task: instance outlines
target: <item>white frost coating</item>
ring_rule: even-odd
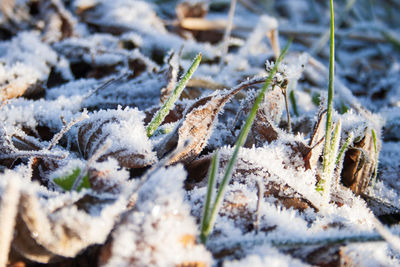
[[[203,246],[194,244],[190,239],[198,237],[197,226],[189,213],[189,206],[183,201],[184,191],[182,187],[186,174],[182,166],[178,165],[167,169],[161,169],[154,174],[142,187],[139,192],[139,196],[135,208],[122,222],[117,228],[113,235],[112,250],[112,256],[104,266],[175,266],[182,263],[201,262],[210,265],[211,261],[211,256]]]
[[[348,257],[353,265],[354,266],[372,267],[379,266],[398,266],[399,262],[394,257],[390,257],[390,251],[387,243],[383,242],[378,243],[374,242],[369,243],[357,244],[352,244],[348,245],[342,249],[344,255]]]
[[[245,57],[249,54],[255,55],[256,54],[265,53],[266,48],[262,41],[266,36],[267,32],[278,28],[278,21],[273,17],[265,15],[260,17],[260,18],[255,28],[247,40],[244,46],[239,50],[239,55]]]
[[[116,0],[112,1],[106,0],[96,0],[95,5],[96,10],[95,13],[94,20],[100,22],[104,25],[123,26],[133,29],[149,30],[153,28],[160,32],[165,32],[164,24],[160,20],[157,16],[153,9],[153,6],[145,1]]]
[[[15,37],[10,41],[0,43],[0,84],[5,87],[9,82],[13,88],[26,88],[34,84],[39,81],[45,81],[49,75],[51,66],[57,65],[57,54],[47,45],[41,42],[38,36],[32,32],[22,32]],[[4,97],[0,96],[0,100]]]
[[[104,243],[114,225],[118,215],[126,208],[127,201],[124,195],[112,198],[108,204],[102,204],[98,205],[99,211],[96,215],[89,214],[82,210],[78,210],[73,203],[78,199],[84,196],[85,192],[77,193],[76,192],[64,194],[60,197],[56,194],[47,191],[48,194],[37,184],[14,175],[10,177],[6,174],[0,176],[0,193],[3,193],[6,179],[18,179],[20,183],[19,191],[21,195],[21,201],[25,211],[19,210],[31,219],[29,228],[37,243],[57,254],[69,257],[73,257],[83,249],[92,244],[96,244]],[[99,195],[100,200],[103,197]]]
[[[283,143],[275,142],[264,148],[246,149],[241,149],[239,153],[239,158],[245,159],[245,163],[241,163],[240,159],[236,165],[245,168],[249,168],[250,165],[253,168],[261,167],[262,169],[267,170],[272,175],[267,179],[270,181],[276,181],[280,183],[286,183],[308,199],[315,205],[319,206],[318,204],[322,199],[319,194],[315,192],[315,175],[312,171],[301,169],[304,163],[300,157],[291,154],[291,149]],[[225,155],[227,156],[231,154],[232,148],[221,148],[221,156]]]
[[[19,190],[20,185],[19,180],[18,174],[10,171],[5,174],[6,177],[0,177],[8,182],[5,188],[4,192],[1,192],[0,197],[0,234],[0,266],[7,266],[8,257],[14,233],[14,229],[16,217],[18,211],[19,197],[20,197]]]
[[[81,96],[76,96],[67,98],[61,95],[60,97],[52,101],[47,101],[43,99],[35,101],[23,99],[14,99],[9,101],[9,103],[0,110],[0,115],[5,124],[14,125],[22,125],[34,128],[37,125],[45,125],[58,131],[62,128],[63,124],[61,120],[61,115],[68,123],[80,110]]]
[[[252,251],[249,255],[242,259],[241,260],[225,261],[223,266],[228,267],[242,267],[246,266],[257,267],[266,267],[264,266],[273,267],[300,267],[311,266],[303,263],[299,260],[294,259],[287,255],[281,253],[276,249],[266,245],[257,248],[256,251]]]
[[[84,137],[85,139],[84,143],[86,143],[92,134],[101,127],[102,131],[102,136],[106,137],[111,140],[112,144],[108,152],[126,151],[125,154],[138,153],[143,155],[146,157],[142,161],[149,162],[153,162],[157,160],[156,153],[152,151],[152,144],[147,136],[145,128],[143,124],[143,120],[145,116],[144,113],[135,108],[133,109],[128,107],[123,110],[119,106],[117,110],[101,110],[90,115],[90,121],[94,123],[91,128]],[[97,144],[92,146],[93,150],[97,147],[98,142],[106,141],[99,138],[93,141]],[[110,120],[107,124],[103,124],[107,117]],[[96,152],[95,151],[88,151],[89,156]]]

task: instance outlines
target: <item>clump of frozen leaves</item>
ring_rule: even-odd
[[[16,203],[15,229],[0,229],[4,231],[10,231],[15,234],[11,244],[11,249],[26,258],[34,261],[43,263],[59,261],[66,257],[73,257],[91,245],[103,243],[107,237],[119,215],[126,208],[127,198],[125,194],[94,194],[90,192],[59,194],[48,191],[22,177],[18,172],[8,171],[1,175],[0,191],[3,192],[14,179],[18,181],[15,193],[18,197]],[[2,198],[1,206],[11,205],[6,199]],[[2,220],[14,220],[13,216],[5,218],[2,213]]]
[[[0,2],[0,9],[2,12],[2,24],[0,28],[4,31],[6,28],[10,33],[15,34],[24,31],[39,29],[41,30],[41,37],[46,42],[55,42],[73,36],[75,33],[77,21],[76,19],[65,6],[64,2],[60,1],[40,0],[41,1],[29,0],[18,1],[8,0]]]
[[[51,68],[60,68],[56,66],[62,65],[62,60],[57,58],[57,54],[46,44],[42,42],[36,34],[32,32],[24,32],[19,34],[9,41],[0,44],[0,53],[8,56],[0,60],[0,100],[4,100],[24,95],[37,94],[44,91],[45,83],[51,71]],[[62,66],[59,70],[63,70]]]
[[[152,175],[139,190],[137,200],[134,207],[123,215],[121,221],[116,227],[112,234],[112,238],[103,249],[100,258],[100,264],[106,266],[209,266],[212,261],[211,256],[204,246],[196,243],[198,228],[193,218],[190,214],[190,208],[184,201],[185,192],[182,187],[186,174],[182,165],[166,168],[162,168]]]

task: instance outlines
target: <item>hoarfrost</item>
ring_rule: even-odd
[[[184,193],[182,185],[186,175],[181,164],[167,169],[161,169],[154,174],[140,189],[139,196],[134,209],[130,212],[126,216],[113,234],[113,240],[111,250],[111,258],[107,260],[105,266],[147,266],[151,265],[160,266],[165,266],[196,263],[207,265],[211,264],[211,256],[203,246],[195,244],[197,234],[197,227],[193,219],[189,214],[189,206],[183,200]]]

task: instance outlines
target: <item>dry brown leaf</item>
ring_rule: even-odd
[[[223,37],[223,31],[226,26],[226,21],[222,20],[210,20],[204,19],[208,12],[208,7],[204,3],[200,2],[192,4],[193,3],[184,2],[176,6],[176,13],[178,21],[176,23],[177,25],[176,30],[178,34],[185,38],[188,35],[192,35],[197,41],[204,42],[217,43],[221,41]]]
[[[211,135],[213,126],[218,114],[229,99],[231,97],[220,95],[204,98],[200,101],[196,102],[188,111],[177,132],[178,138],[177,147],[184,147],[180,154],[170,160],[170,164],[177,162],[187,162],[192,160],[197,157],[206,145]],[[200,104],[205,103],[204,106]],[[188,144],[184,143],[188,142]]]
[[[58,0],[52,1],[40,1],[39,9],[40,11],[40,15],[45,22],[45,26],[43,36],[44,41],[51,43],[65,39],[73,36],[75,32],[75,28],[77,24],[75,17],[66,9],[62,1]]]
[[[253,123],[245,144],[244,146],[249,148],[253,146],[257,147],[261,147],[268,143],[278,139],[279,134],[280,130],[272,124],[265,113],[265,109],[259,109],[257,112],[256,117]]]
[[[179,4],[178,4],[175,9],[178,20],[181,20],[185,18],[202,18],[206,16],[208,12],[208,8],[205,4],[204,2],[191,3],[187,2],[183,2]]]
[[[6,84],[0,85],[0,100],[3,101],[9,99],[16,98],[22,96],[29,96],[39,94],[43,92],[44,91],[44,87],[42,86],[43,82],[41,81],[36,81],[36,82],[32,84],[31,81],[22,79],[17,76],[13,80],[9,80]]]
[[[373,176],[376,165],[375,151],[373,139],[370,129],[366,128],[364,135],[360,141],[354,143],[352,147],[349,148],[345,154],[344,158],[343,167],[341,174],[341,181],[344,185],[348,187],[357,195],[359,195],[363,193],[367,187]],[[379,154],[380,146],[380,140],[377,140],[378,152]]]
[[[172,133],[165,137],[163,141],[159,143],[158,147],[156,148],[158,157],[160,158],[164,157],[167,153],[177,147],[182,147],[181,152],[171,159],[168,164],[172,164],[178,162],[183,162],[187,163],[191,161],[199,155],[206,145],[208,140],[211,135],[214,124],[218,114],[230,99],[243,89],[253,85],[265,82],[265,78],[256,78],[242,83],[228,91],[216,92],[212,95],[199,99],[188,108],[183,118]]]

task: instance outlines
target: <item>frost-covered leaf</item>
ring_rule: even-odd
[[[170,160],[170,164],[177,162],[189,162],[199,155],[206,145],[211,135],[214,125],[219,114],[227,102],[234,96],[243,89],[255,84],[262,83],[265,78],[256,78],[244,82],[236,86],[229,90],[223,91],[217,91],[211,95],[201,98],[193,103],[186,111],[183,118],[175,128],[173,132],[167,136],[158,144],[157,151],[158,158],[162,158],[167,153],[176,147],[182,147],[183,149],[175,157]]]
[[[218,95],[207,97],[199,100],[190,107],[180,124],[177,126],[175,131],[168,137],[169,139],[164,143],[165,147],[158,151],[159,155],[162,156],[172,148],[175,146],[180,147],[184,147],[180,153],[170,160],[170,163],[190,161],[194,159],[205,147],[213,129],[213,126],[218,114],[229,99],[230,98],[225,95],[218,94]]]
[[[195,240],[198,233],[198,228],[190,214],[189,208],[183,199],[184,195],[182,184],[186,175],[182,166],[175,166],[167,169],[161,169],[152,175],[140,189],[137,201],[133,209],[127,212],[116,227],[108,244],[103,248],[100,265],[105,266],[147,266],[151,265],[158,266],[207,266],[211,264],[211,256],[202,245],[196,244]]]
[[[8,172],[0,176],[0,193],[3,193],[8,180],[18,180],[16,191],[20,194],[12,248],[25,258],[35,261],[45,263],[59,260],[63,257],[73,257],[89,246],[103,243],[107,237],[119,215],[125,209],[126,201],[123,193],[119,196],[103,195],[96,196],[88,194],[68,194],[61,195],[53,193],[42,188],[36,184],[28,181],[15,172]],[[90,208],[85,208],[85,204],[90,201]],[[0,214],[1,218],[7,214]]]
[[[122,69],[132,71],[128,78],[134,78],[141,75],[144,72],[152,72],[158,68],[154,62],[149,58],[145,56],[136,48],[132,51],[125,49],[121,44],[125,39],[103,34],[99,34],[80,39],[70,38],[54,44],[54,49],[69,61],[71,70],[74,76],[78,78],[84,77],[89,78],[93,77],[98,79],[112,75],[112,74],[119,75]]]
[[[76,19],[66,8],[63,1],[39,0],[41,1],[29,0],[18,1],[10,0],[6,0],[1,2],[1,10],[5,16],[4,24],[12,33],[16,34],[20,31],[26,31],[35,29],[35,27],[42,27],[42,37],[47,42],[52,42],[61,40],[70,37],[74,34],[77,22]]]
[[[368,186],[374,174],[374,171],[376,167],[376,159],[375,155],[380,151],[375,151],[373,138],[370,129],[366,128],[364,135],[360,139],[362,140],[356,140],[353,144],[351,148],[349,148],[345,154],[341,176],[341,182],[352,190],[356,195],[362,194]]]
[[[111,140],[113,146],[99,159],[102,160],[111,157],[117,160],[121,166],[131,168],[141,168],[155,163],[156,159],[155,154],[152,150],[152,145],[147,137],[143,123],[144,114],[138,110],[126,108],[127,109],[109,110],[101,110],[91,115],[91,118],[80,126],[78,136],[78,142],[80,150],[83,156],[88,159],[105,143],[107,139]]]
[[[0,43],[0,54],[7,55],[2,57],[0,68],[0,100],[4,100],[30,94],[37,94],[44,91],[43,84],[47,79],[52,67],[58,63],[57,55],[49,46],[41,42],[37,34],[30,32],[24,32],[19,34],[9,41]]]
[[[87,1],[79,0],[74,3],[75,7],[80,10],[80,16],[83,21],[91,25],[95,25],[104,32],[104,31],[115,34],[119,34],[134,30],[146,31],[156,30],[165,33],[164,24],[154,11],[154,7],[152,4],[145,1],[133,1],[117,0],[113,2],[106,0],[97,0],[87,9]]]
[[[261,147],[273,141],[278,139],[278,136],[281,130],[274,125],[265,113],[265,109],[259,109],[257,112],[256,117],[253,123],[245,144],[244,147],[253,147],[251,146]]]

